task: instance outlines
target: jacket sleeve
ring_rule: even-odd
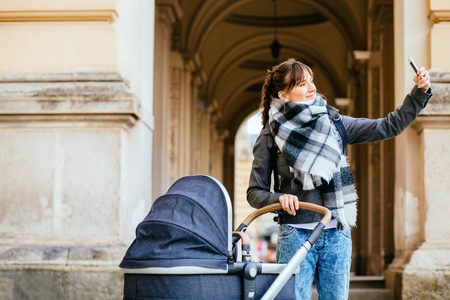
[[[403,104],[394,111],[389,113],[387,117],[377,119],[355,118],[344,116],[341,118],[347,133],[347,144],[353,144],[376,142],[392,138],[398,135],[405,130],[408,125],[413,122],[422,109],[425,107],[429,99],[432,95],[431,89],[425,92],[415,86],[409,94],[405,98]]]
[[[269,136],[265,134],[263,130],[257,139],[253,149],[254,161],[253,159],[251,174],[250,172],[249,186],[247,190],[247,202],[253,207],[258,209],[266,206],[272,204],[279,202],[279,197],[284,194],[278,193],[274,193],[270,192],[272,175],[272,167],[273,163],[269,145]]]

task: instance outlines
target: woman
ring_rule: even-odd
[[[319,299],[348,299],[352,245],[351,241],[350,228],[356,224],[356,206],[357,196],[353,181],[353,177],[348,167],[345,152],[345,145],[381,141],[397,136],[410,124],[424,107],[431,96],[429,73],[422,67],[413,79],[416,85],[406,97],[403,104],[385,118],[371,120],[338,115],[337,109],[327,105],[322,95],[317,93],[312,70],[305,64],[290,58],[267,72],[262,90],[261,104],[263,128],[254,146],[254,159],[247,192],[247,199],[252,207],[259,208],[275,203],[280,202],[284,211],[279,213],[280,234],[277,245],[277,262],[287,263],[307,238],[322,216],[316,212],[299,210],[298,200],[328,207],[332,213],[332,219],[301,265],[301,271],[296,276],[296,299],[311,299],[313,281],[315,277]],[[272,172],[274,176],[274,192],[270,191]]]

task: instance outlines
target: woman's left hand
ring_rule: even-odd
[[[428,71],[423,67],[421,67],[417,73],[417,76],[414,77],[413,80],[419,88],[420,88],[425,92],[429,89],[430,85],[430,77]]]

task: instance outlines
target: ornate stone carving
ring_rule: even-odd
[[[5,115],[101,115],[123,114],[133,116],[137,119],[140,114],[140,107],[138,99],[129,91],[128,83],[116,73],[66,73],[64,74],[30,74],[26,75],[16,74],[0,74],[0,114]]]
[[[180,159],[179,151],[180,147],[179,143],[180,139],[180,114],[181,78],[183,70],[180,68],[174,67],[171,69],[170,80],[169,113],[169,118],[168,122],[169,126],[169,146],[168,144],[169,156],[170,182],[174,182],[178,178],[178,174]]]
[[[376,118],[380,117],[380,70],[379,68],[375,68],[373,69],[372,70],[372,87],[371,102],[370,100],[371,106],[371,118]]]

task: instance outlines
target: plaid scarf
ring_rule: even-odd
[[[332,130],[332,125],[327,112],[326,102],[318,93],[312,105],[280,100],[275,98],[269,111],[269,125],[276,144],[284,155],[289,165],[294,171],[294,181],[302,186],[303,190],[311,190],[317,188],[321,190],[324,204],[331,212],[334,218],[345,228],[356,225],[356,206],[357,196],[352,175],[348,167],[347,158],[343,154],[338,142],[338,130]]]

